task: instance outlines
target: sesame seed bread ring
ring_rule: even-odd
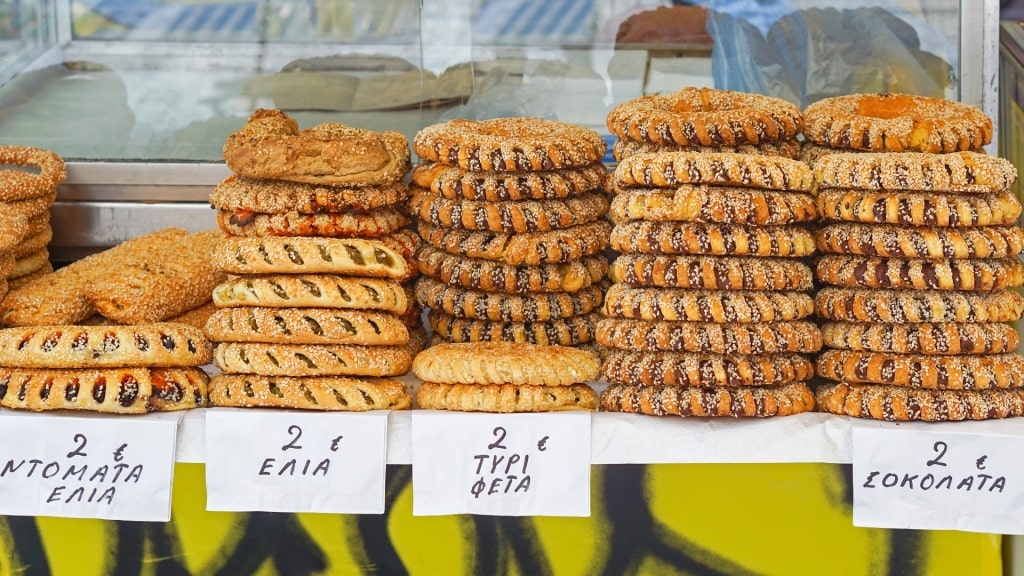
[[[50,264],[49,259],[49,252],[45,247],[34,252],[28,254],[20,258],[16,258],[13,266],[8,276],[8,279],[16,279],[36,272]]]
[[[1009,189],[1017,181],[1017,171],[1013,164],[1007,159],[982,153],[966,151],[946,154],[912,153],[850,153],[826,155],[815,163],[814,174],[821,187],[874,190],[951,192],[962,193],[991,193]]]
[[[44,195],[21,200],[13,201],[3,204],[4,213],[10,215],[19,215],[27,219],[32,219],[49,215],[51,207],[56,198],[56,191],[44,193]]]
[[[415,357],[411,370],[421,381],[444,384],[497,384],[555,386],[565,386],[595,380],[599,377],[599,359],[587,351],[565,346],[538,345],[514,342],[476,342],[472,343],[448,343],[428,348]]]
[[[1022,207],[1020,202],[1011,191],[1004,191],[992,194],[974,194],[970,195],[908,192],[874,192],[839,189],[820,190],[818,197],[819,212],[823,220],[837,220],[870,223],[884,223],[917,226],[956,227],[974,227],[998,225],[1014,225],[1021,214]]]
[[[827,322],[822,325],[821,330],[825,345],[831,348],[876,352],[925,354],[932,355],[965,354],[996,354],[1016,351],[1020,338],[1013,326],[1001,322],[979,323],[924,323],[880,324],[853,322]]]
[[[954,101],[906,94],[876,93],[872,94],[852,94],[822,99],[808,106],[804,112],[804,135],[813,142],[822,146],[876,151],[946,153],[983,147],[992,140],[993,122],[980,110],[972,106]]]
[[[425,242],[440,250],[469,257],[503,262],[512,266],[525,265],[556,264],[575,260],[601,252],[607,247],[612,228],[611,223],[603,219],[567,228],[533,233],[511,233],[462,230],[432,225],[420,220],[417,230]]]
[[[25,170],[8,168],[0,170],[0,201],[7,203],[20,201],[40,197],[48,197],[56,193],[57,186],[66,179],[66,169],[64,161],[58,154],[48,150],[23,146],[0,146],[0,165],[25,167],[37,169],[38,173]]]
[[[819,387],[816,392],[816,398],[819,408],[822,412],[888,421],[930,421],[934,422],[993,419],[1024,415],[1024,391],[1017,389],[973,391],[923,389],[882,385],[838,383]]]
[[[597,395],[589,386],[582,384],[557,386],[494,384],[487,385],[469,384],[444,384],[425,382],[418,388],[416,402],[418,408],[429,410],[449,410],[471,412],[507,413],[524,412],[548,412],[578,410],[597,410]]]
[[[558,169],[587,166],[596,163],[604,156],[606,144],[599,134],[585,127],[558,121],[535,118],[497,118],[479,121],[457,119],[425,127],[418,132],[413,141],[414,150],[419,157],[448,166],[457,166],[466,170],[514,172],[525,171],[549,171]]]
[[[606,123],[611,133],[628,140],[672,145],[732,146],[793,139],[802,130],[803,122],[799,108],[784,100],[757,94],[710,88],[687,87],[675,93],[643,96],[626,101],[614,107],[607,116]]]
[[[348,210],[341,212],[306,214],[293,211],[275,214],[267,214],[257,213],[246,210],[229,211],[217,210],[217,222],[220,229],[234,236],[261,237],[270,236],[300,236],[377,238],[394,232],[406,225],[410,220],[397,209],[388,206],[365,211]]]
[[[811,295],[797,292],[771,292],[671,289],[667,288],[633,288],[623,284],[613,284],[606,294],[602,310],[605,317],[651,320],[734,323],[789,321],[807,317],[815,312]]]
[[[602,284],[593,285],[574,293],[564,292],[553,292],[518,295],[473,291],[447,285],[425,276],[419,278],[416,285],[416,298],[420,305],[457,317],[498,322],[539,322],[584,315],[599,307],[603,301],[604,288]]]
[[[11,252],[0,252],[0,277],[6,281],[10,274],[14,268],[16,260]]]
[[[610,318],[598,320],[594,339],[601,345],[628,351],[659,351],[708,353],[734,355],[738,354],[815,353],[822,347],[822,334],[814,323],[801,321],[793,322],[775,322],[740,324],[726,324],[695,322],[640,321]]]
[[[54,270],[52,266],[48,261],[43,267],[36,271],[16,278],[6,278],[8,293],[18,289],[44,276],[46,276],[54,272]],[[7,324],[16,325],[13,321]]]
[[[817,358],[817,372],[819,376],[832,380],[856,383],[868,383],[927,388],[963,390],[997,388],[1018,388],[1024,386],[1024,356],[1015,353],[976,355],[944,355],[898,354],[845,350],[825,350]]]
[[[922,259],[886,258],[832,254],[820,257],[816,265],[816,277],[819,281],[835,286],[884,288],[973,291],[990,291],[1017,286],[1024,282],[1024,264],[1015,258],[991,259]]]
[[[609,213],[615,223],[633,220],[664,221],[681,221],[743,225],[781,225],[813,221],[817,219],[816,199],[809,194],[721,186],[685,185],[674,190],[638,189],[622,192],[612,199]]]
[[[536,266],[511,266],[503,263],[479,259],[473,259],[446,253],[424,244],[417,256],[420,272],[443,283],[473,290],[511,294],[522,294],[534,292],[576,292],[601,281],[607,272],[609,264],[603,255],[588,256],[578,260],[560,264],[547,264]]]
[[[394,206],[404,203],[408,196],[408,186],[399,181],[372,186],[355,186],[349,187],[308,184],[278,180],[256,180],[233,174],[216,186],[209,198],[210,204],[217,209],[231,211],[246,210],[259,213],[278,214],[294,211],[303,214],[316,214],[354,210],[369,210],[386,206]]]
[[[765,142],[755,145],[746,144],[735,146],[687,146],[655,144],[639,141],[620,139],[615,140],[612,150],[613,156],[618,163],[632,155],[661,152],[731,153],[748,154],[771,156],[781,156],[794,159],[800,158],[802,151],[801,144],[796,140],[788,140],[776,142]]]
[[[924,290],[892,290],[837,288],[823,288],[817,292],[815,299],[815,311],[822,319],[857,322],[910,323],[925,322],[1012,322],[1018,320],[1024,312],[1024,297],[1013,291],[1003,290],[987,293],[982,293]]]
[[[424,188],[413,187],[409,207],[412,214],[431,224],[449,228],[514,233],[524,233],[539,232],[576,226],[596,220],[608,212],[608,198],[601,192],[591,192],[563,199],[507,201],[498,202],[486,201],[452,200],[436,195]]]
[[[0,373],[0,405],[8,408],[38,411],[51,410],[83,410],[107,413],[130,414],[146,413],[153,388],[148,368],[69,369],[58,370],[42,369],[1,368]]]
[[[533,322],[503,322],[455,317],[433,309],[428,312],[428,320],[433,331],[449,342],[522,342],[540,345],[552,345],[573,346],[594,340],[594,328],[597,318],[596,314],[591,314]]]
[[[389,278],[400,280],[410,278],[414,273],[402,246],[387,242],[385,238],[369,239],[305,237],[228,237],[219,244],[213,255],[214,261],[221,271],[233,274],[322,273]]]
[[[257,374],[269,376],[399,376],[408,372],[411,361],[411,353],[403,346],[371,346],[327,344],[287,344],[222,342],[215,347],[214,362],[223,372],[231,374]]]
[[[0,214],[0,253],[5,253],[24,241],[29,232],[29,220],[24,215],[5,213]]]
[[[872,256],[918,258],[1002,258],[1015,256],[1024,252],[1024,229],[1014,226],[1003,227],[993,226],[960,229],[915,227],[879,224],[874,225],[845,223],[826,226],[816,230],[816,245],[820,252]]]
[[[224,159],[230,171],[249,178],[283,180],[316,184],[368,186],[392,183],[401,179],[410,170],[410,154],[406,137],[397,131],[375,132],[334,123],[325,123],[300,131],[295,120],[280,110],[259,109],[254,112],[242,128],[228,137],[223,148]]]
[[[783,416],[812,411],[814,407],[814,395],[804,383],[792,383],[775,387],[715,388],[665,386],[641,386],[611,385],[603,391],[600,398],[601,411],[634,413],[659,416],[704,417],[760,417]]]
[[[233,307],[219,309],[213,313],[205,326],[206,335],[213,341],[316,344],[403,345],[409,340],[407,327],[393,314],[378,312],[345,310],[325,308],[287,308]]]
[[[675,188],[684,184],[759,188],[773,190],[808,192],[814,188],[813,174],[809,166],[797,160],[781,157],[728,153],[659,152],[648,154],[637,154],[624,159],[615,169],[612,179],[612,190],[653,187],[660,188]]]
[[[681,222],[662,222],[632,221],[614,225],[610,239],[611,248],[622,253],[712,255],[798,257],[810,256],[815,250],[814,235],[806,229],[796,226],[781,226],[759,227],[723,224],[712,224]]]
[[[740,355],[706,354],[690,353],[612,350],[608,354],[602,367],[602,376],[612,384],[647,386],[694,386],[699,387],[774,386],[787,383],[807,380],[814,376],[814,364],[808,357],[797,354]]]
[[[591,191],[605,189],[608,177],[608,169],[601,162],[577,168],[565,168],[551,171],[529,172],[488,172],[470,171],[460,168],[432,162],[422,162],[413,169],[411,179],[413,185],[431,190],[435,194],[454,200],[499,201],[534,200],[564,198],[575,196]]]
[[[210,402],[212,406],[227,407],[269,407],[332,411],[398,410],[411,408],[412,398],[403,383],[397,380],[380,378],[318,377],[302,377],[219,374],[210,381]]]
[[[83,326],[65,325],[10,328],[0,330],[0,365],[28,368],[75,368],[165,366],[199,366],[212,361],[212,346],[201,329],[167,322],[132,326]]]
[[[779,290],[811,291],[814,286],[814,275],[809,266],[801,261],[789,259],[754,257],[678,256],[633,255],[625,254],[618,257],[611,265],[609,276],[613,282],[621,282],[635,286],[678,288],[695,288],[713,290]]]
[[[15,246],[11,248],[9,253],[16,258],[23,258],[33,253],[47,248],[53,236],[52,230],[48,226],[40,232],[31,236],[27,236]]]
[[[233,278],[215,287],[212,294],[213,302],[220,307],[255,306],[265,307],[306,308],[370,309],[402,314],[409,309],[410,303],[402,286],[397,281],[377,278],[348,277],[331,274],[320,275],[304,274],[245,276]]]

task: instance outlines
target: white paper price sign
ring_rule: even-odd
[[[318,512],[329,513],[379,514],[384,512],[384,485],[387,439],[387,412],[347,413],[216,409],[207,412],[205,434],[207,510],[224,511]]]
[[[511,516],[541,515],[554,516],[590,516],[590,414],[585,412],[549,414],[478,414],[432,411],[415,411],[412,416],[413,515],[436,515],[464,513]]]
[[[0,445],[0,514],[89,518],[144,521],[168,521],[170,517],[171,494],[177,425],[181,414],[156,414],[141,416],[30,414],[4,412],[0,419],[0,437],[8,439]]]
[[[1024,510],[1024,470],[1020,456],[1024,453],[1024,437],[988,434],[957,433],[951,426],[933,430],[907,429],[892,430],[854,427],[852,439],[853,454],[854,526],[926,529],[948,529],[991,533],[1024,534],[1024,515],[1013,512]]]

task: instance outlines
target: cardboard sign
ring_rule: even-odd
[[[413,470],[413,515],[435,515],[465,513],[512,516],[590,516],[590,414],[582,412],[531,414],[486,414],[431,411],[417,411],[412,414]]]
[[[358,413],[309,412],[269,410],[219,409],[208,411],[206,418],[206,459],[207,511],[251,511],[379,514],[384,512],[384,485],[387,436],[387,411]]]
[[[910,428],[888,429],[857,427],[853,429],[853,476],[854,502],[853,519],[856,526],[893,528],[944,529],[1009,534],[1024,534],[1024,516],[1013,512],[1024,509],[1024,470],[1021,457],[1024,452],[1024,437],[993,434],[958,433],[954,426],[926,430]]]
[[[131,416],[63,413],[33,414],[5,411],[0,418],[0,437],[8,439],[0,445],[0,515],[51,516],[144,521],[168,521],[170,517],[176,434],[180,413]]]

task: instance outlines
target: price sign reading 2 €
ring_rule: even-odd
[[[551,414],[468,414],[425,411],[413,414],[413,493],[414,515],[469,513],[500,515],[538,515],[589,516],[590,417],[585,413]]]
[[[383,493],[386,456],[387,412],[355,413],[313,413],[270,411],[218,410],[206,414],[206,435],[207,510],[228,511],[320,512],[327,513],[384,513]]]
[[[1020,454],[1024,453],[1024,437],[961,433],[945,428],[940,432],[926,429],[885,429],[854,427],[853,435],[854,524],[858,526],[929,529],[949,529],[1011,534],[1024,534],[1024,520],[1007,511],[1020,509],[1024,504],[1024,474],[1021,469]]]

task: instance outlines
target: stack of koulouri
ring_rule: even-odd
[[[200,329],[176,323],[153,323],[134,326],[90,326],[70,325],[19,327],[0,330],[0,405],[9,408],[39,411],[67,409],[127,414],[181,410],[206,406],[208,376],[199,366],[209,363],[212,357],[212,346]]]
[[[781,416],[813,410],[813,394],[804,382],[814,376],[814,364],[809,356],[821,347],[821,333],[808,319],[813,313],[813,272],[801,259],[814,253],[813,234],[803,227],[817,218],[811,170],[802,162],[779,156],[705,152],[638,153],[622,160],[613,173],[611,215],[615,223],[610,246],[621,254],[612,264],[610,275],[614,283],[607,293],[596,341],[609,349],[601,371],[610,385],[601,394],[602,410],[685,416]]]
[[[422,275],[415,288],[418,303],[430,308],[428,316],[436,342],[512,341],[544,345],[587,346],[593,340],[597,309],[601,304],[608,263],[604,253],[612,225],[603,218],[609,206],[605,190],[607,172],[601,161],[606,146],[598,133],[583,127],[555,121],[530,118],[505,118],[480,121],[455,120],[421,129],[414,140],[414,150],[423,161],[413,170],[411,208],[424,242],[417,258]]]
[[[856,94],[820,100],[805,110],[805,136],[819,151],[814,167],[819,186],[819,203],[823,224],[815,240],[822,256],[817,265],[817,280],[827,285],[817,295],[817,314],[827,322],[822,326],[826,350],[818,357],[818,374],[834,382],[816,390],[821,410],[874,419],[939,421],[992,418],[1024,414],[1024,360],[1016,352],[1019,336],[1011,325],[1024,311],[1024,298],[1009,289],[1020,284],[1024,271],[1017,256],[1024,250],[1024,233],[1016,225],[1022,206],[1009,189],[1018,177],[1011,162],[977,152],[990,142],[993,122],[980,110],[964,103],[903,94]]]
[[[802,117],[798,107],[781,99],[762,95],[710,88],[686,87],[675,93],[643,96],[626,101],[614,107],[606,117],[606,125],[617,138],[613,146],[613,155],[618,162],[636,153],[664,152],[728,152],[797,158],[801,152],[801,145],[797,139],[802,129]]]
[[[410,407],[412,399],[402,382],[392,378],[406,374],[425,336],[405,324],[411,303],[401,282],[412,278],[416,268],[411,258],[419,242],[415,233],[401,228],[408,221],[396,207],[406,199],[407,189],[401,181],[411,167],[407,139],[397,132],[377,132],[326,123],[300,131],[295,120],[277,110],[257,110],[242,129],[228,137],[223,154],[233,174],[210,195],[222,229],[230,234],[217,248],[215,259],[220,269],[234,277],[214,289],[213,299],[217,309],[206,323],[206,334],[217,343],[213,359],[222,373],[211,380],[211,405],[286,407],[322,410],[402,409]]]
[[[50,225],[50,208],[56,197],[58,185],[66,179],[65,163],[59,155],[48,150],[21,146],[0,146],[0,165],[9,166],[0,170],[0,226],[0,301],[9,288],[15,288],[53,270],[49,258],[48,246],[52,238],[52,229]]]

